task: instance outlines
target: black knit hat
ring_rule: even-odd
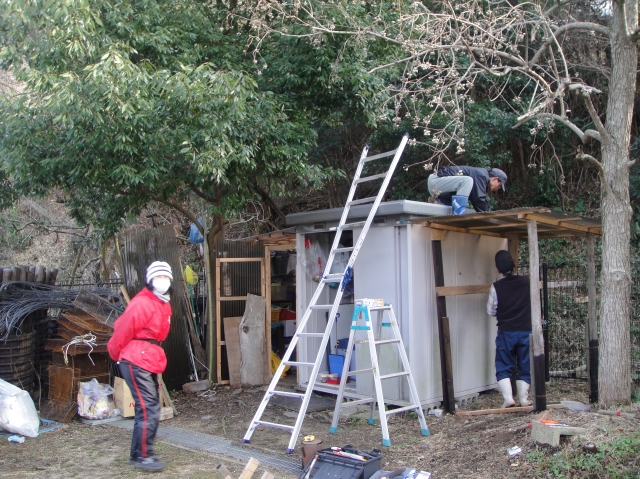
[[[511,256],[509,252],[505,250],[501,250],[496,253],[495,258],[495,263],[497,268],[500,273],[504,274],[508,274],[512,272],[514,268],[514,261]]]

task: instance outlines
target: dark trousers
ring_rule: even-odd
[[[532,331],[498,331],[496,339],[496,352],[495,359],[496,375],[497,381],[507,378],[511,378],[513,370],[516,365],[516,357],[518,364],[517,379],[523,380],[528,383],[531,383],[529,349],[529,336]]]
[[[153,446],[159,423],[161,408],[157,375],[130,363],[125,361],[119,361],[119,368],[122,376],[129,388],[135,401],[135,413],[130,458],[147,457],[153,456]]]

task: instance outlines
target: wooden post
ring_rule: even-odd
[[[507,235],[508,243],[508,250],[514,262],[513,274],[517,274],[518,268],[519,244],[519,236],[510,234],[511,235]]]
[[[213,310],[216,306],[216,296],[213,291],[213,280],[210,261],[207,222],[203,216],[203,228],[205,269],[206,277],[207,299],[207,342],[208,364],[208,379],[210,384],[214,382],[214,378],[217,380],[216,372],[213,367],[217,362],[217,346],[215,340],[215,333],[216,323],[218,318],[214,318]]]
[[[594,244],[594,238],[592,233],[586,233],[587,259],[588,289],[588,320],[586,329],[587,351],[587,372],[589,388],[589,403],[597,403],[599,399],[598,388],[598,365],[599,344],[597,324],[597,302],[596,279],[595,263]]]
[[[550,382],[550,351],[549,328],[548,290],[548,264],[543,261],[542,268],[543,277],[542,286],[543,307],[542,311],[543,317],[543,335],[545,354],[545,381]]]
[[[536,411],[542,411],[547,409],[546,404],[546,391],[544,371],[545,361],[545,355],[541,316],[541,307],[539,285],[539,258],[538,245],[537,224],[535,220],[528,220],[529,261],[530,271],[530,289],[531,311],[534,356],[532,365],[534,386],[535,393],[534,400],[534,406]]]
[[[441,373],[443,400],[443,409],[450,414],[455,414],[455,403],[453,381],[453,372],[451,366],[451,357],[449,333],[449,324],[446,309],[446,296],[436,296],[436,300],[438,320],[439,341],[441,365]],[[442,253],[442,246],[440,240],[432,240],[432,252],[435,288],[444,286],[444,277]]]

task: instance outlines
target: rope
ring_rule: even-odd
[[[93,347],[96,346],[96,337],[93,333],[89,333],[82,336],[78,336],[74,337],[71,341],[63,346],[63,352],[65,364],[68,365],[68,350],[70,346],[77,344],[84,344],[90,348],[90,350],[87,354],[92,364],[92,365],[96,366],[90,355],[93,350]]]

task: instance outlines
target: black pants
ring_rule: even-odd
[[[157,375],[130,363],[125,361],[119,361],[119,368],[123,378],[130,389],[135,402],[135,413],[130,458],[147,457],[153,456],[153,446],[159,423],[161,410]]]

